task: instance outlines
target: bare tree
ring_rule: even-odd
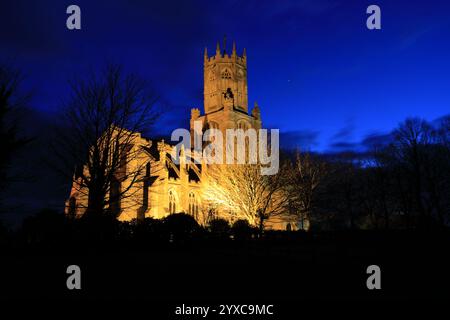
[[[238,164],[236,165],[219,165],[208,167],[208,182],[203,197],[206,202],[221,209],[221,213],[227,218],[232,217],[239,219],[247,220],[252,226],[258,226],[261,233],[263,229],[265,221],[272,216],[285,212],[288,201],[288,196],[285,189],[284,176],[284,167],[278,174],[272,175],[261,175],[261,166],[258,164]]]
[[[145,139],[141,139],[141,133],[148,133],[155,123],[159,115],[159,111],[157,107],[157,96],[149,90],[145,81],[133,74],[125,74],[120,66],[108,65],[101,73],[92,72],[87,78],[79,78],[71,82],[71,96],[63,107],[62,123],[68,127],[59,131],[54,149],[59,157],[59,168],[61,172],[72,177],[73,183],[79,193],[87,198],[86,207],[86,215],[97,215],[104,212],[108,209],[117,215],[117,204],[125,198],[133,196],[133,186],[137,181],[146,184],[144,180],[149,178],[149,165],[145,157],[151,144],[145,144]],[[74,164],[77,169],[74,175]]]
[[[447,156],[449,156],[450,154],[450,114],[442,119],[441,119],[440,123],[436,131],[438,143],[442,144],[445,148],[447,152]]]
[[[364,175],[366,178],[365,185],[368,186],[368,191],[364,196],[365,202],[373,201],[370,209],[366,207],[368,213],[373,213],[376,220],[380,215],[384,221],[384,228],[389,230],[391,216],[396,208],[394,204],[394,200],[392,176],[393,176],[392,170],[392,166],[389,161],[389,157],[383,149],[375,148],[372,152],[372,163],[364,171]],[[376,221],[374,226],[378,227],[378,221]]]
[[[327,172],[326,163],[315,158],[310,153],[301,153],[297,150],[295,161],[291,163],[288,178],[288,188],[290,196],[290,205],[294,208],[294,212],[298,215],[299,221],[302,225],[306,222],[310,221],[317,189],[322,182]]]
[[[432,129],[428,122],[424,120],[416,118],[409,118],[399,125],[399,127],[393,132],[395,149],[397,153],[397,157],[405,170],[408,178],[412,187],[414,206],[418,211],[420,220],[419,225],[423,226],[428,222],[426,221],[429,217],[429,212],[427,212],[423,197],[424,191],[424,177],[423,173],[425,162],[425,147],[431,143],[432,135]]]
[[[450,218],[450,197],[448,196],[450,193],[450,116],[446,116],[441,121],[436,131],[438,147],[438,152],[433,155],[436,156],[437,162],[434,169],[439,179],[439,184],[436,189],[442,195],[436,199],[436,203],[441,200],[441,203],[435,206],[438,208],[439,219],[442,225],[448,225]],[[439,212],[439,207],[442,211]]]
[[[25,146],[31,140],[21,136],[19,132],[19,121],[21,117],[21,112],[28,102],[30,96],[22,92],[20,87],[22,79],[20,73],[5,65],[0,65],[0,146],[1,150],[0,155],[0,191],[12,182],[17,180],[18,176],[12,176],[10,172],[10,165],[13,158],[17,151]]]

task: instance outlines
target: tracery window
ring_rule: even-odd
[[[172,190],[170,190],[169,193],[169,214],[176,213],[176,195],[174,191]]]
[[[224,69],[226,70],[222,71],[221,78],[224,79],[230,79],[232,78],[231,73],[228,69]]]
[[[196,219],[198,218],[198,204],[195,193],[194,192],[190,192],[189,195],[189,209],[188,213]]]

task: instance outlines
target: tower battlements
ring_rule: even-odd
[[[225,49],[221,51],[220,45],[218,42],[217,45],[215,55],[209,56],[208,53],[207,48],[205,48],[204,57],[204,64],[206,65],[212,63],[219,63],[221,62],[230,63],[232,62],[241,64],[245,66],[246,66],[247,62],[246,50],[244,47],[243,53],[240,57],[237,53],[235,43],[233,43],[233,48],[231,54],[228,54]]]
[[[235,42],[233,45],[231,54],[227,53],[225,47],[222,52],[219,43],[217,43],[215,55],[210,57],[206,48],[204,55],[204,107],[205,115],[225,108],[239,110],[248,114],[247,73],[247,57],[245,48],[241,57],[237,54]]]

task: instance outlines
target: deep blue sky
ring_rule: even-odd
[[[387,133],[408,116],[420,116],[432,121],[450,112],[449,80],[450,68],[450,4],[446,1],[421,1],[391,0],[387,1],[315,0],[280,1],[266,0],[224,1],[154,1],[144,0],[120,1],[2,0],[0,7],[0,60],[13,61],[26,75],[26,86],[35,91],[33,108],[49,113],[54,112],[67,94],[67,80],[73,75],[101,65],[108,61],[120,63],[151,81],[172,108],[172,116],[165,118],[165,132],[188,124],[191,107],[202,107],[203,50],[207,45],[211,53],[226,33],[229,46],[234,39],[240,52],[246,46],[248,57],[249,102],[258,101],[261,108],[264,126],[282,130],[289,143],[299,142],[302,147],[320,151],[331,150],[339,146],[353,148],[370,135]],[[70,31],[65,28],[66,7],[71,4],[80,5],[82,13],[82,31]],[[382,31],[369,31],[366,27],[366,7],[371,4],[380,5],[382,12]]]

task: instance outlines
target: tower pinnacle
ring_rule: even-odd
[[[217,42],[216,51],[216,56],[220,56],[220,46],[219,42]]]

